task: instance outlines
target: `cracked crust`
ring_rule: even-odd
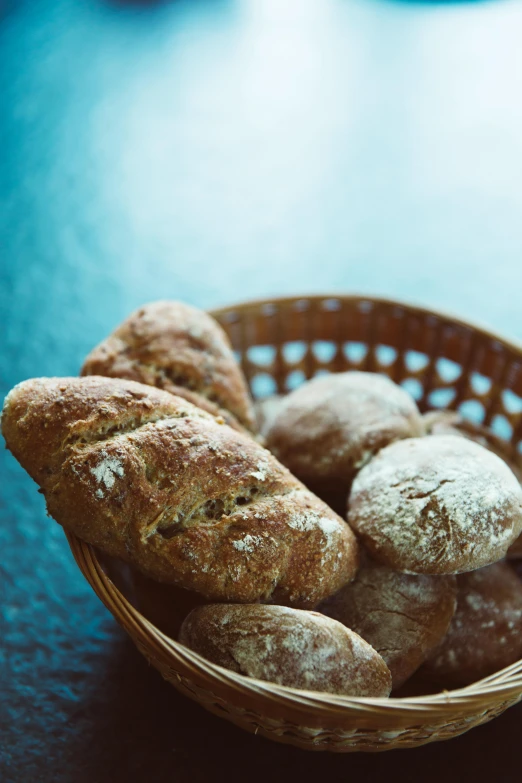
[[[386,377],[373,373],[351,371],[316,378],[304,384],[277,404],[276,415],[266,428],[267,447],[302,481],[313,491],[336,508],[341,513],[345,513],[347,497],[352,479],[358,470],[372,458],[381,448],[394,441],[423,434],[422,419],[413,398]]]
[[[311,608],[355,576],[357,565],[357,543],[348,525],[301,485],[272,455],[253,440],[177,396],[131,381],[91,376],[84,378],[48,378],[28,380],[14,388],[6,399],[1,423],[7,447],[42,488],[50,515],[82,539],[136,566],[151,578],[199,592],[208,599],[247,602],[262,600]]]
[[[178,638],[181,643],[213,662],[241,674],[295,688],[355,696],[387,697],[391,689],[391,676],[386,664],[376,651],[358,635],[337,622],[320,614],[277,606],[246,605],[238,606],[216,604],[194,609],[184,621]]]
[[[143,306],[133,313],[108,337],[89,353],[81,370],[83,376],[95,375],[128,379],[166,390],[187,400],[214,415],[222,416],[229,426],[255,432],[255,416],[252,402],[246,383],[233,355],[228,338],[217,322],[206,313],[183,303],[171,301],[157,301]]]
[[[517,661],[522,655],[522,582],[505,562],[496,564],[457,577],[457,608],[447,634],[431,654],[418,673],[423,680],[449,687],[464,686],[490,675]]]
[[[426,659],[431,651],[442,639],[447,631],[454,613],[456,604],[456,578],[452,576],[407,575],[376,564],[368,560],[360,569],[354,582],[346,586],[320,606],[318,610],[349,627],[372,645],[383,658],[391,671],[394,690],[400,687],[418,668]]]
[[[509,547],[522,530],[522,488],[508,466],[497,456],[476,443],[454,435],[443,435],[432,438],[416,438],[395,443],[382,450],[358,475],[354,481],[349,501],[348,520],[376,560],[397,570],[414,573],[441,574],[459,573],[474,570],[503,558]]]
[[[463,418],[458,412],[442,411],[432,411],[423,415],[427,435],[435,435],[454,434],[474,441],[496,454],[505,461],[522,485],[522,468],[520,461],[516,461],[510,451],[510,444],[507,443],[486,427]],[[510,547],[507,554],[508,559],[522,558],[522,536],[519,536]]]

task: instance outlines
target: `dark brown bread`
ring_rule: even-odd
[[[180,642],[214,663],[245,675],[295,688],[355,696],[387,697],[391,689],[391,675],[385,663],[375,650],[356,634],[337,622],[317,613],[277,606],[247,605],[216,605],[195,608],[183,623],[179,638]]]
[[[42,488],[50,515],[84,540],[136,566],[152,578],[199,592],[209,599],[245,602],[261,600],[311,608],[353,578],[357,565],[357,543],[348,525],[301,485],[270,453],[248,436],[234,430],[187,401],[163,391],[130,381],[92,376],[85,378],[45,378],[26,381],[13,389],[6,399],[1,423],[8,448]]]
[[[250,431],[255,431],[255,418],[252,401],[244,378],[232,352],[228,338],[217,322],[205,312],[180,302],[170,301],[158,301],[143,306],[133,313],[108,337],[90,352],[84,363],[80,374],[125,378],[160,388],[182,397],[214,415],[221,415],[229,425],[238,428],[238,423]]]
[[[446,637],[432,653],[420,671],[422,677],[448,687],[464,686],[490,675],[517,661],[522,655],[522,583],[506,563],[499,563],[457,577],[457,608]]]
[[[499,457],[470,440],[452,435],[403,440],[384,448],[355,478],[350,496],[348,518],[352,527],[361,537],[374,559],[394,569],[411,573],[446,574],[470,571],[501,559],[522,530],[522,488],[510,469]]]
[[[455,434],[473,440],[496,454],[506,462],[522,485],[522,468],[520,462],[514,459],[509,444],[497,436],[488,428],[465,419],[457,412],[443,411],[431,411],[423,416],[427,435]],[[522,558],[522,536],[519,536],[510,547],[507,554],[508,559]]]
[[[414,401],[405,391],[385,377],[377,374],[352,371],[316,378],[306,383],[284,398],[266,434],[267,447],[302,481],[320,497],[334,503],[337,509],[344,513],[350,485],[354,475],[378,450],[395,440],[419,435],[423,432],[421,416]]]
[[[418,668],[426,659],[430,651],[442,640],[448,629],[456,607],[456,580],[454,576],[408,575],[376,564],[368,560],[360,568],[355,580],[321,605],[318,610],[348,627],[367,641],[381,655],[391,671],[394,690],[400,687]]]

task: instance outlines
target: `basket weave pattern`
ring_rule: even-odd
[[[248,303],[212,312],[227,332],[255,397],[287,392],[317,374],[355,369],[384,373],[412,393],[421,409],[450,408],[491,427],[506,443],[512,458],[522,465],[522,347],[454,318],[394,301],[352,296],[316,296]],[[161,633],[123,596],[101,566],[95,550],[71,534],[66,535],[78,565],[99,597],[129,634],[140,651],[174,687],[214,713],[247,730],[283,742],[308,749],[338,751],[380,751],[451,738],[494,718],[522,698],[522,661],[461,690],[414,698],[388,699],[355,698],[300,691],[241,676],[209,662]]]

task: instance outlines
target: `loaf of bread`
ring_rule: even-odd
[[[350,496],[348,518],[352,527],[361,537],[374,559],[396,570],[417,573],[446,574],[470,571],[492,563],[504,557],[509,547],[522,531],[522,489],[512,471],[498,456],[469,440],[452,434],[404,440],[387,446],[356,476]]]
[[[400,687],[418,668],[426,659],[433,648],[441,642],[448,629],[456,607],[456,577],[450,576],[408,575],[376,564],[368,559],[362,564],[354,581],[343,588],[335,595],[319,606],[318,611],[342,623],[367,641],[382,657],[391,670],[394,691]]]
[[[393,441],[422,434],[422,418],[412,397],[386,377],[377,374],[352,371],[315,378],[291,393],[285,398],[266,434],[267,447],[302,481],[314,492],[344,514],[350,485],[355,473],[380,449]]]
[[[457,608],[448,632],[440,644],[432,653],[420,671],[425,680],[432,680],[440,686],[453,687],[464,686],[490,675],[517,661],[522,655],[522,582],[506,563],[499,563],[457,577]]]
[[[133,313],[108,337],[90,352],[80,374],[125,378],[160,388],[182,397],[212,414],[222,416],[229,425],[238,429],[241,425],[250,431],[255,430],[255,418],[252,401],[244,378],[232,352],[228,338],[217,322],[205,312],[182,303],[173,301],[160,301],[143,306]]]
[[[179,642],[216,664],[248,676],[295,688],[355,696],[387,697],[391,689],[391,675],[384,661],[372,647],[355,633],[337,622],[320,614],[278,606],[216,604],[193,609],[181,627]]]
[[[510,449],[510,445],[496,435],[488,427],[469,421],[456,412],[444,411],[431,411],[423,416],[427,435],[455,434],[472,440],[492,451],[506,462],[522,485],[522,469],[519,456],[517,460]],[[514,559],[522,557],[522,536],[519,536],[510,547],[507,554],[508,559]]]
[[[2,427],[7,446],[42,489],[50,516],[84,540],[134,565],[152,578],[199,592],[211,600],[247,602],[266,601],[311,608],[353,578],[357,565],[357,543],[348,525],[305,488],[258,443],[181,398],[164,391],[130,381],[92,376],[83,378],[46,378],[24,381],[11,391],[4,404]]]

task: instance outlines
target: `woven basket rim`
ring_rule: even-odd
[[[260,680],[233,672],[209,661],[165,634],[135,608],[117,587],[104,570],[98,560],[95,548],[81,540],[74,533],[65,532],[74,557],[80,569],[104,604],[112,611],[114,607],[143,632],[163,653],[168,666],[168,658],[174,656],[204,677],[210,676],[226,686],[258,698],[265,697],[321,714],[326,708],[330,712],[371,712],[380,716],[417,713],[425,717],[442,717],[448,707],[457,707],[463,712],[472,712],[498,701],[499,695],[505,698],[522,693],[522,659],[486,678],[459,689],[421,696],[380,698],[344,696],[315,691],[307,691]]]
[[[320,294],[307,294],[288,296],[262,297],[234,302],[218,308],[212,308],[207,311],[212,317],[217,318],[234,309],[240,310],[251,309],[271,304],[280,305],[288,305],[300,301],[320,302],[326,300],[338,300],[344,302],[368,302],[413,310],[420,314],[444,319],[453,324],[467,329],[471,329],[485,336],[502,343],[513,351],[522,355],[522,340],[515,337],[508,337],[493,329],[487,324],[481,321],[464,319],[450,310],[440,309],[432,309],[411,300],[398,299],[361,293],[350,293],[346,292],[336,293],[327,292]]]
[[[206,683],[205,687],[211,692],[213,681],[221,690],[228,689],[231,702],[235,697],[248,696],[251,701],[257,701],[261,710],[263,702],[305,710],[312,722],[327,717],[361,716],[368,719],[383,718],[393,724],[393,719],[424,724],[428,722],[441,723],[450,715],[471,715],[498,705],[500,701],[522,695],[522,659],[483,679],[462,688],[421,696],[381,698],[341,696],[322,692],[301,690],[241,675],[212,663],[163,633],[134,606],[117,587],[102,567],[95,549],[72,533],[65,531],[73,555],[81,571],[97,595],[147,656],[158,658],[179,677],[176,664],[190,680],[190,674]],[[364,302],[385,306],[402,308],[414,314],[441,319],[450,325],[473,331],[502,345],[522,360],[522,341],[506,337],[485,325],[464,319],[444,310],[432,309],[412,302],[362,293],[328,293],[255,298],[208,310],[209,314],[220,320],[232,311],[244,312],[270,305],[289,307],[302,300],[313,304],[328,300],[353,303]]]

